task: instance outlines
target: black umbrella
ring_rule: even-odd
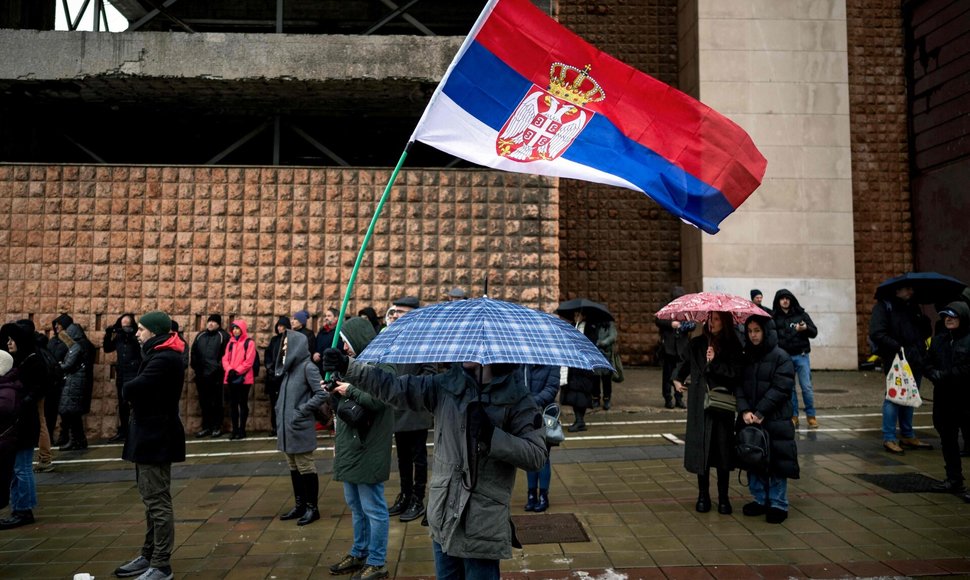
[[[952,277],[934,272],[911,272],[886,280],[877,287],[875,294],[875,299],[891,299],[898,288],[908,286],[914,289],[913,301],[920,304],[945,304],[960,297],[961,292],[967,287],[964,283]]]
[[[581,298],[566,301],[561,303],[556,309],[556,313],[571,319],[573,313],[580,311],[588,318],[598,320],[607,319],[611,321],[615,320],[607,307],[603,304],[586,299]]]

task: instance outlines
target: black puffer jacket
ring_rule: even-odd
[[[213,331],[204,330],[196,335],[191,350],[191,367],[195,373],[196,379],[223,382],[224,370],[222,366],[222,358],[230,339],[229,334],[221,327]]]
[[[949,400],[964,402],[970,400],[970,307],[962,301],[956,301],[949,304],[946,308],[956,312],[960,321],[959,327],[953,331],[945,330],[933,338],[928,354],[925,371],[927,376],[935,385],[937,398],[942,394],[953,395]]]
[[[7,338],[12,339],[16,346],[16,352],[12,353],[18,378],[23,386],[23,400],[17,421],[16,450],[34,449],[38,444],[40,424],[37,408],[37,401],[45,396],[48,383],[47,370],[44,360],[36,350],[36,344],[33,335],[18,324],[9,323],[0,328],[0,342],[7,351]]]
[[[54,336],[49,341],[47,346],[49,351],[53,354],[58,362],[63,361],[68,351],[68,347],[58,336],[55,324],[59,324],[63,329],[67,329],[73,322],[73,318],[66,314],[62,314],[53,320],[51,325],[54,332]]]
[[[738,429],[744,426],[742,419],[745,412],[750,411],[763,419],[762,425],[769,434],[771,446],[769,472],[773,477],[799,478],[799,470],[794,426],[791,419],[793,414],[791,399],[795,379],[794,366],[789,355],[777,346],[777,335],[767,317],[750,317],[745,325],[758,324],[765,333],[765,338],[760,345],[755,346],[746,338],[744,362],[741,385],[736,389],[737,405],[739,414]]]
[[[130,331],[125,331],[121,323],[124,317],[129,317],[133,323],[136,319],[135,315],[128,313],[118,318],[114,325],[106,329],[103,344],[103,352],[108,353],[117,352],[115,365],[116,371],[116,382],[119,386],[135,377],[141,362],[141,347],[134,332],[136,328],[132,326]]]
[[[59,335],[61,339],[68,347],[68,352],[61,364],[61,368],[65,376],[65,383],[63,388],[59,406],[59,413],[69,415],[82,415],[90,412],[93,382],[93,347],[78,324],[72,324]]]
[[[811,318],[800,305],[796,297],[787,288],[776,291],[772,309],[775,328],[777,332],[778,346],[790,355],[794,356],[810,352],[810,339],[817,337],[818,330]],[[780,306],[781,299],[786,297],[790,299],[790,306],[787,312],[783,311]],[[807,327],[805,331],[799,332],[794,327],[800,322],[805,322]]]
[[[290,319],[284,316],[279,318],[274,326],[274,334],[264,352],[262,362],[265,369],[265,379],[264,388],[267,395],[271,393],[279,393],[283,377],[283,367],[280,352],[283,339],[286,335],[286,331],[290,329]],[[278,332],[280,325],[284,327],[282,333]]]

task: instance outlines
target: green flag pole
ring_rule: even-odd
[[[345,293],[338,316],[331,348],[336,348],[340,338],[340,332],[359,269],[383,207],[414,141],[410,141],[407,145],[393,171],[382,195],[376,207],[363,241],[359,250],[358,255],[346,287]],[[326,379],[329,380],[331,373],[328,373]]]

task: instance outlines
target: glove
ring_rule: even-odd
[[[494,432],[494,426],[485,410],[485,405],[480,402],[474,402],[469,404],[466,410],[468,419],[467,424],[469,437],[476,443],[478,452],[482,455],[487,455],[490,449],[491,440]]]
[[[350,360],[348,356],[333,348],[328,348],[323,351],[322,356],[322,362],[321,367],[324,372],[330,372],[335,371],[342,374],[346,373]]]
[[[229,382],[233,382],[234,381],[239,377],[239,373],[235,370],[229,370],[227,374],[227,378]]]
[[[940,382],[943,378],[943,372],[939,370],[934,369],[927,373],[927,377],[931,382],[936,383]]]

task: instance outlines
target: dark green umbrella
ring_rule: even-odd
[[[561,302],[555,312],[561,315],[571,319],[573,314],[578,311],[582,312],[586,317],[595,320],[599,320],[606,319],[611,321],[615,320],[608,308],[603,304],[582,298]]]

